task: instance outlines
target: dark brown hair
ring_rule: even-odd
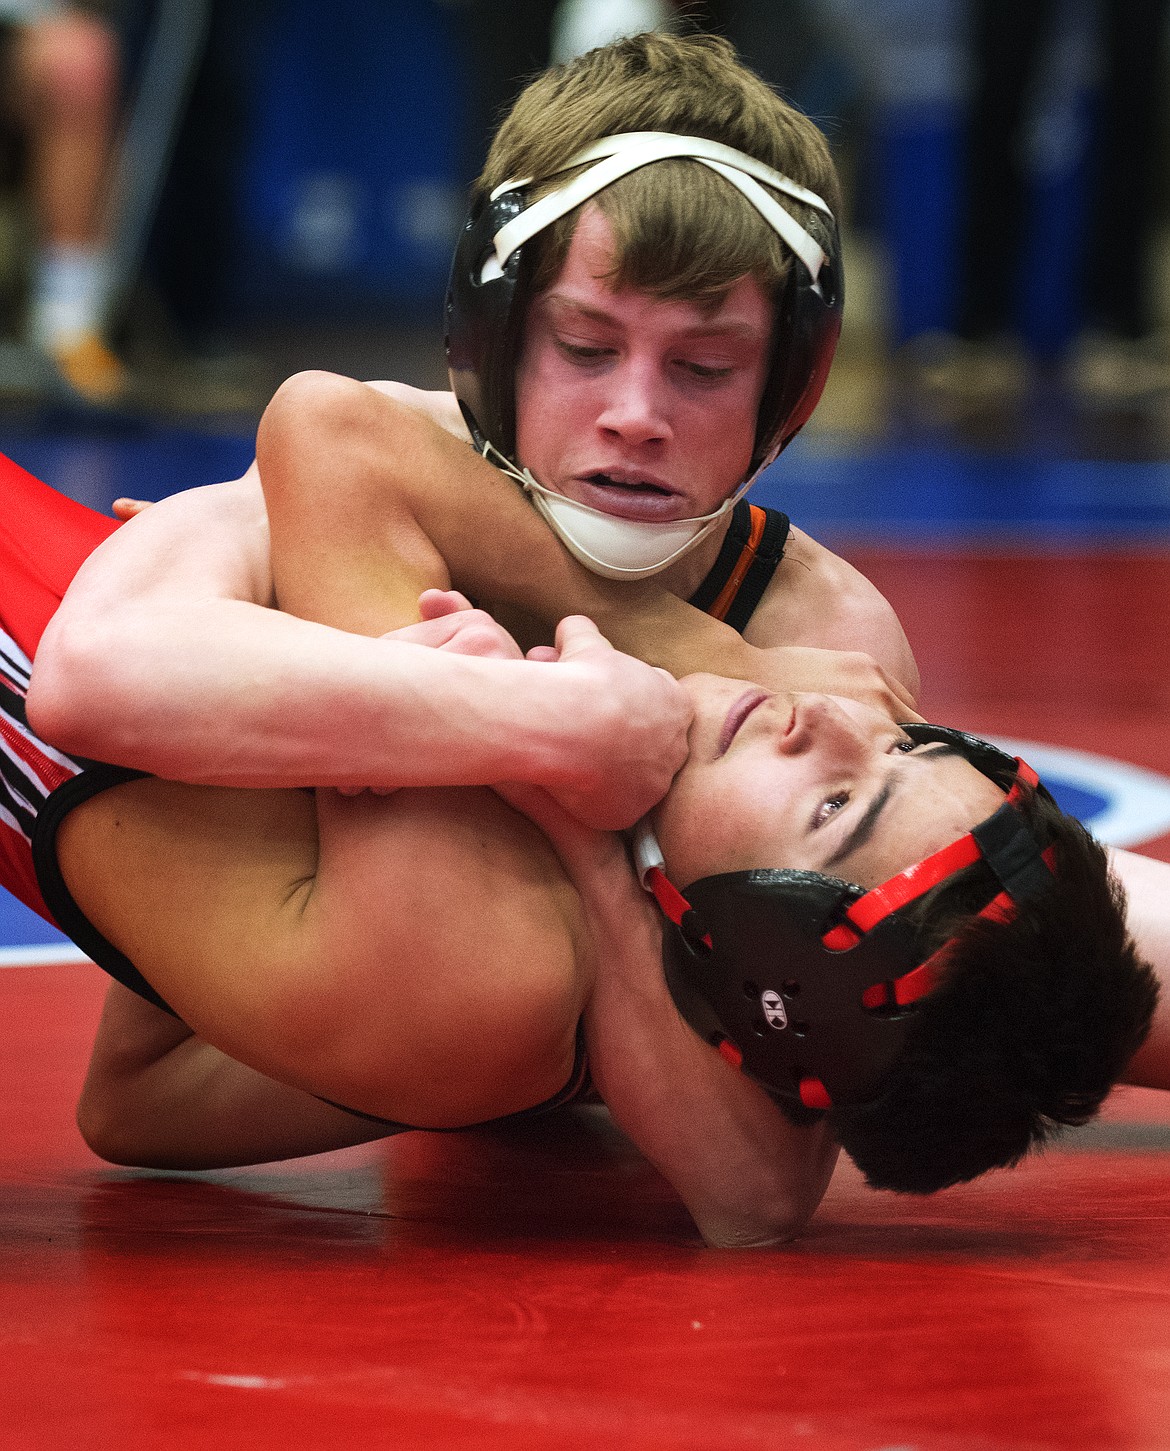
[[[977,913],[999,890],[988,867],[981,861],[933,890],[919,906],[924,951],[955,938],[944,981],[919,1007],[906,1049],[871,1103],[832,1109],[829,1122],[871,1186],[921,1194],[973,1178],[991,1168],[1013,1164],[1065,1127],[1091,1119],[1147,1034],[1159,990],[1153,972],[1140,957],[1126,927],[1124,891],[1109,869],[1106,853],[1081,825],[1042,796],[1026,790],[1022,808],[1039,840],[1055,846],[1054,883],[1042,896],[1024,905],[1008,924],[979,918]]]

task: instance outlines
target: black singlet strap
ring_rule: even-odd
[[[151,986],[129,959],[97,930],[78,906],[61,873],[56,850],[56,837],[61,824],[74,808],[111,787],[142,777],[147,773],[104,764],[93,764],[79,774],[66,780],[51,793],[38,814],[31,839],[33,862],[43,899],[57,924],[94,962],[116,980],[146,1000],[173,1016],[179,1017]]]
[[[782,559],[790,528],[789,518],[779,511],[754,505],[742,500],[736,504],[721,550],[708,574],[690,598],[689,603],[705,612],[713,613],[742,634]]]
[[[589,1071],[583,1025],[579,1023],[576,1034],[574,1063],[568,1081],[553,1096],[532,1107],[486,1121],[464,1125],[426,1129],[427,1132],[458,1132],[476,1128],[497,1127],[540,1115],[581,1100],[593,1090]],[[385,1127],[391,1131],[406,1132],[417,1127],[351,1108],[319,1095],[322,1101],[354,1117]]]

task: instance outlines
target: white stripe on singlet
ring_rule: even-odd
[[[0,823],[29,840],[35,818],[48,796],[64,779],[79,774],[81,765],[36,737],[27,726],[24,705],[32,664],[14,640],[0,629]]]

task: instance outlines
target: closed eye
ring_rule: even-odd
[[[700,381],[720,381],[730,376],[734,370],[731,365],[712,365],[684,359],[679,361],[679,366],[691,376]]]
[[[575,343],[563,338],[558,337],[556,341],[558,349],[572,361],[584,363],[591,363],[605,360],[613,355],[613,349],[600,345],[595,344]]]

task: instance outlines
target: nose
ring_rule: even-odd
[[[839,768],[858,766],[874,748],[871,733],[835,699],[824,695],[802,694],[795,697],[793,713],[787,727],[778,744],[782,754],[813,754],[826,757],[826,763]]]
[[[672,433],[665,384],[652,360],[632,358],[610,372],[605,381],[605,394],[597,420],[597,428],[611,438],[636,446],[667,440]]]

